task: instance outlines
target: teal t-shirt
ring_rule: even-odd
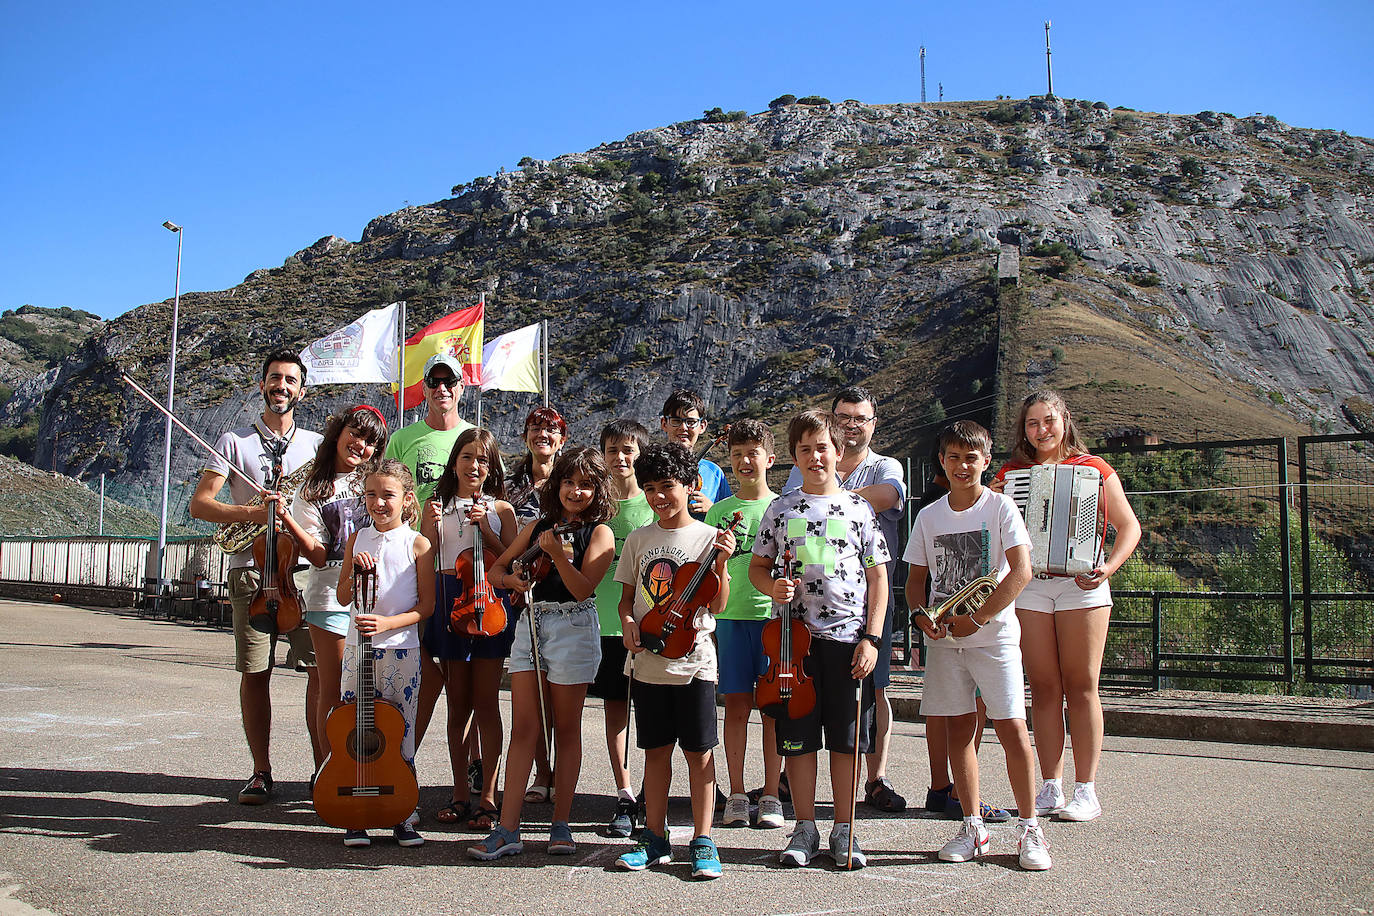
[[[735,551],[727,562],[727,570],[730,580],[730,590],[727,603],[717,619],[742,620],[766,620],[772,615],[772,603],[768,596],[758,591],[750,581],[748,573],[754,540],[758,532],[763,514],[776,495],[771,493],[767,497],[754,500],[744,500],[737,496],[730,496],[713,505],[706,515],[705,523],[721,528],[722,520],[729,518],[736,511],[742,513],[742,519],[736,528],[737,540]]]
[[[431,497],[436,488],[438,480],[443,471],[455,442],[464,431],[474,427],[460,418],[458,426],[450,430],[438,430],[431,428],[423,419],[404,427],[392,435],[384,456],[401,460],[411,469],[415,476],[417,498],[421,504]]]
[[[615,559],[595,591],[595,598],[602,636],[622,636],[622,624],[617,610],[624,586],[615,581],[613,573],[621,554],[628,534],[655,519],[655,514],[648,505],[646,496],[642,492],[636,496],[618,501],[616,514],[607,523],[614,535],[615,545]]]

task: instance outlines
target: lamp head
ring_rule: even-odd
[[[182,227],[174,223],[170,221],[164,221],[163,227],[174,233],[181,231]]]

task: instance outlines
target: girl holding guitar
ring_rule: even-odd
[[[489,831],[496,816],[496,781],[503,736],[498,699],[502,671],[513,641],[515,620],[507,614],[502,597],[477,593],[480,580],[485,580],[484,566],[494,561],[516,537],[517,524],[512,506],[505,501],[506,487],[496,439],[488,430],[476,428],[464,431],[456,441],[436,487],[435,498],[426,503],[421,531],[436,547],[440,565],[435,584],[437,605],[425,628],[424,643],[442,667],[448,714],[448,745],[453,777],[452,802],[435,812],[437,821],[448,824],[464,821],[470,829]],[[467,736],[469,719],[474,718],[482,752],[482,781],[478,808],[474,812],[469,803]],[[475,607],[481,608],[484,627],[454,628],[454,609]]]
[[[409,526],[420,515],[410,468],[397,459],[384,459],[368,468],[364,482],[364,499],[374,527],[358,530],[349,540],[336,589],[340,605],[353,604],[353,569],[375,569],[375,602],[371,613],[356,613],[349,633],[343,667],[344,702],[352,701],[359,663],[358,650],[361,634],[370,637],[376,697],[400,708],[404,719],[404,735],[382,735],[384,747],[400,742],[402,760],[413,771],[415,718],[420,678],[418,625],[434,611],[433,549],[429,541]],[[355,769],[346,748],[333,748],[317,779],[316,792],[331,781],[334,760],[346,772]],[[404,819],[392,827],[395,839],[402,846],[420,846],[425,841]],[[348,846],[370,846],[366,830],[347,830],[343,843]]]
[[[615,555],[614,535],[607,524],[614,511],[604,460],[596,449],[580,447],[562,452],[541,492],[539,519],[522,529],[493,567],[488,577],[494,585],[530,593],[531,599],[520,615],[510,659],[512,727],[500,821],[482,842],[466,850],[473,859],[490,860],[524,851],[519,832],[524,793],[536,752],[544,735],[544,710],[551,711],[555,737],[554,808],[548,853],[567,855],[577,850],[568,823],[580,769],[582,708],[588,686],[596,676],[601,656],[600,632],[593,594]],[[528,571],[511,567],[532,546],[538,546],[553,564],[546,578],[532,583]],[[574,524],[578,527],[560,536],[555,529]],[[548,702],[542,702],[546,678]]]

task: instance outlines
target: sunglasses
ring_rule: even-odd
[[[462,385],[461,381],[452,375],[447,377],[430,377],[425,379],[426,386],[432,389],[436,389],[442,386],[452,390]]]

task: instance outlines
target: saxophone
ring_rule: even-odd
[[[970,615],[980,609],[1000,582],[993,576],[989,575],[974,579],[938,605],[932,608],[921,608],[920,612],[926,615],[933,623],[938,624],[948,615]]]
[[[233,555],[247,550],[254,540],[266,530],[266,524],[242,521],[222,525],[213,536],[213,542],[225,555]],[[314,462],[312,458],[289,474],[283,477],[278,490],[285,498],[280,505],[280,511],[285,512],[291,509],[291,497],[310,475]],[[262,494],[257,494],[246,505],[251,507],[263,505]]]

